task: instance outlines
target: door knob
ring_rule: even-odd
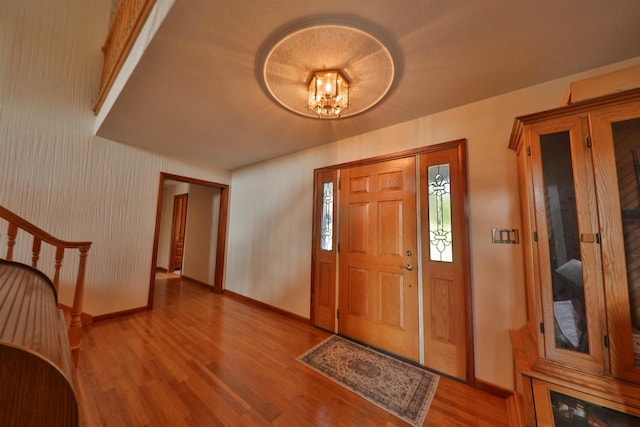
[[[408,264],[406,265],[400,265],[401,268],[404,268],[410,271],[414,268],[412,264]]]

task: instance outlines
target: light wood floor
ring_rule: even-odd
[[[327,337],[327,333],[291,319],[212,292],[200,286],[178,279],[157,280],[154,310],[99,322],[85,328],[77,373],[77,378],[88,426],[406,426],[406,423],[311,370],[294,359]],[[442,377],[424,426],[508,426],[504,400]]]

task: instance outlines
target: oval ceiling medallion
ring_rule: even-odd
[[[341,118],[352,116],[371,108],[382,100],[392,86],[395,73],[394,63],[391,53],[382,42],[370,34],[358,29],[341,25],[317,25],[304,28],[288,34],[275,42],[267,52],[264,58],[262,77],[269,94],[281,105],[292,112],[308,117],[317,118],[318,114],[308,108],[308,84],[314,72],[322,70],[340,70],[349,83],[349,107],[340,113]]]

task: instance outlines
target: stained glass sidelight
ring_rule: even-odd
[[[450,168],[448,164],[428,166],[428,194],[429,218],[430,259],[434,261],[449,262],[453,262],[451,203]]]
[[[322,208],[321,229],[321,249],[325,251],[332,251],[333,249],[333,182],[323,182]]]

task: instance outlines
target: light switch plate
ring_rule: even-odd
[[[498,228],[494,228],[492,231],[492,243],[507,244],[519,244],[519,234],[517,229]]]

